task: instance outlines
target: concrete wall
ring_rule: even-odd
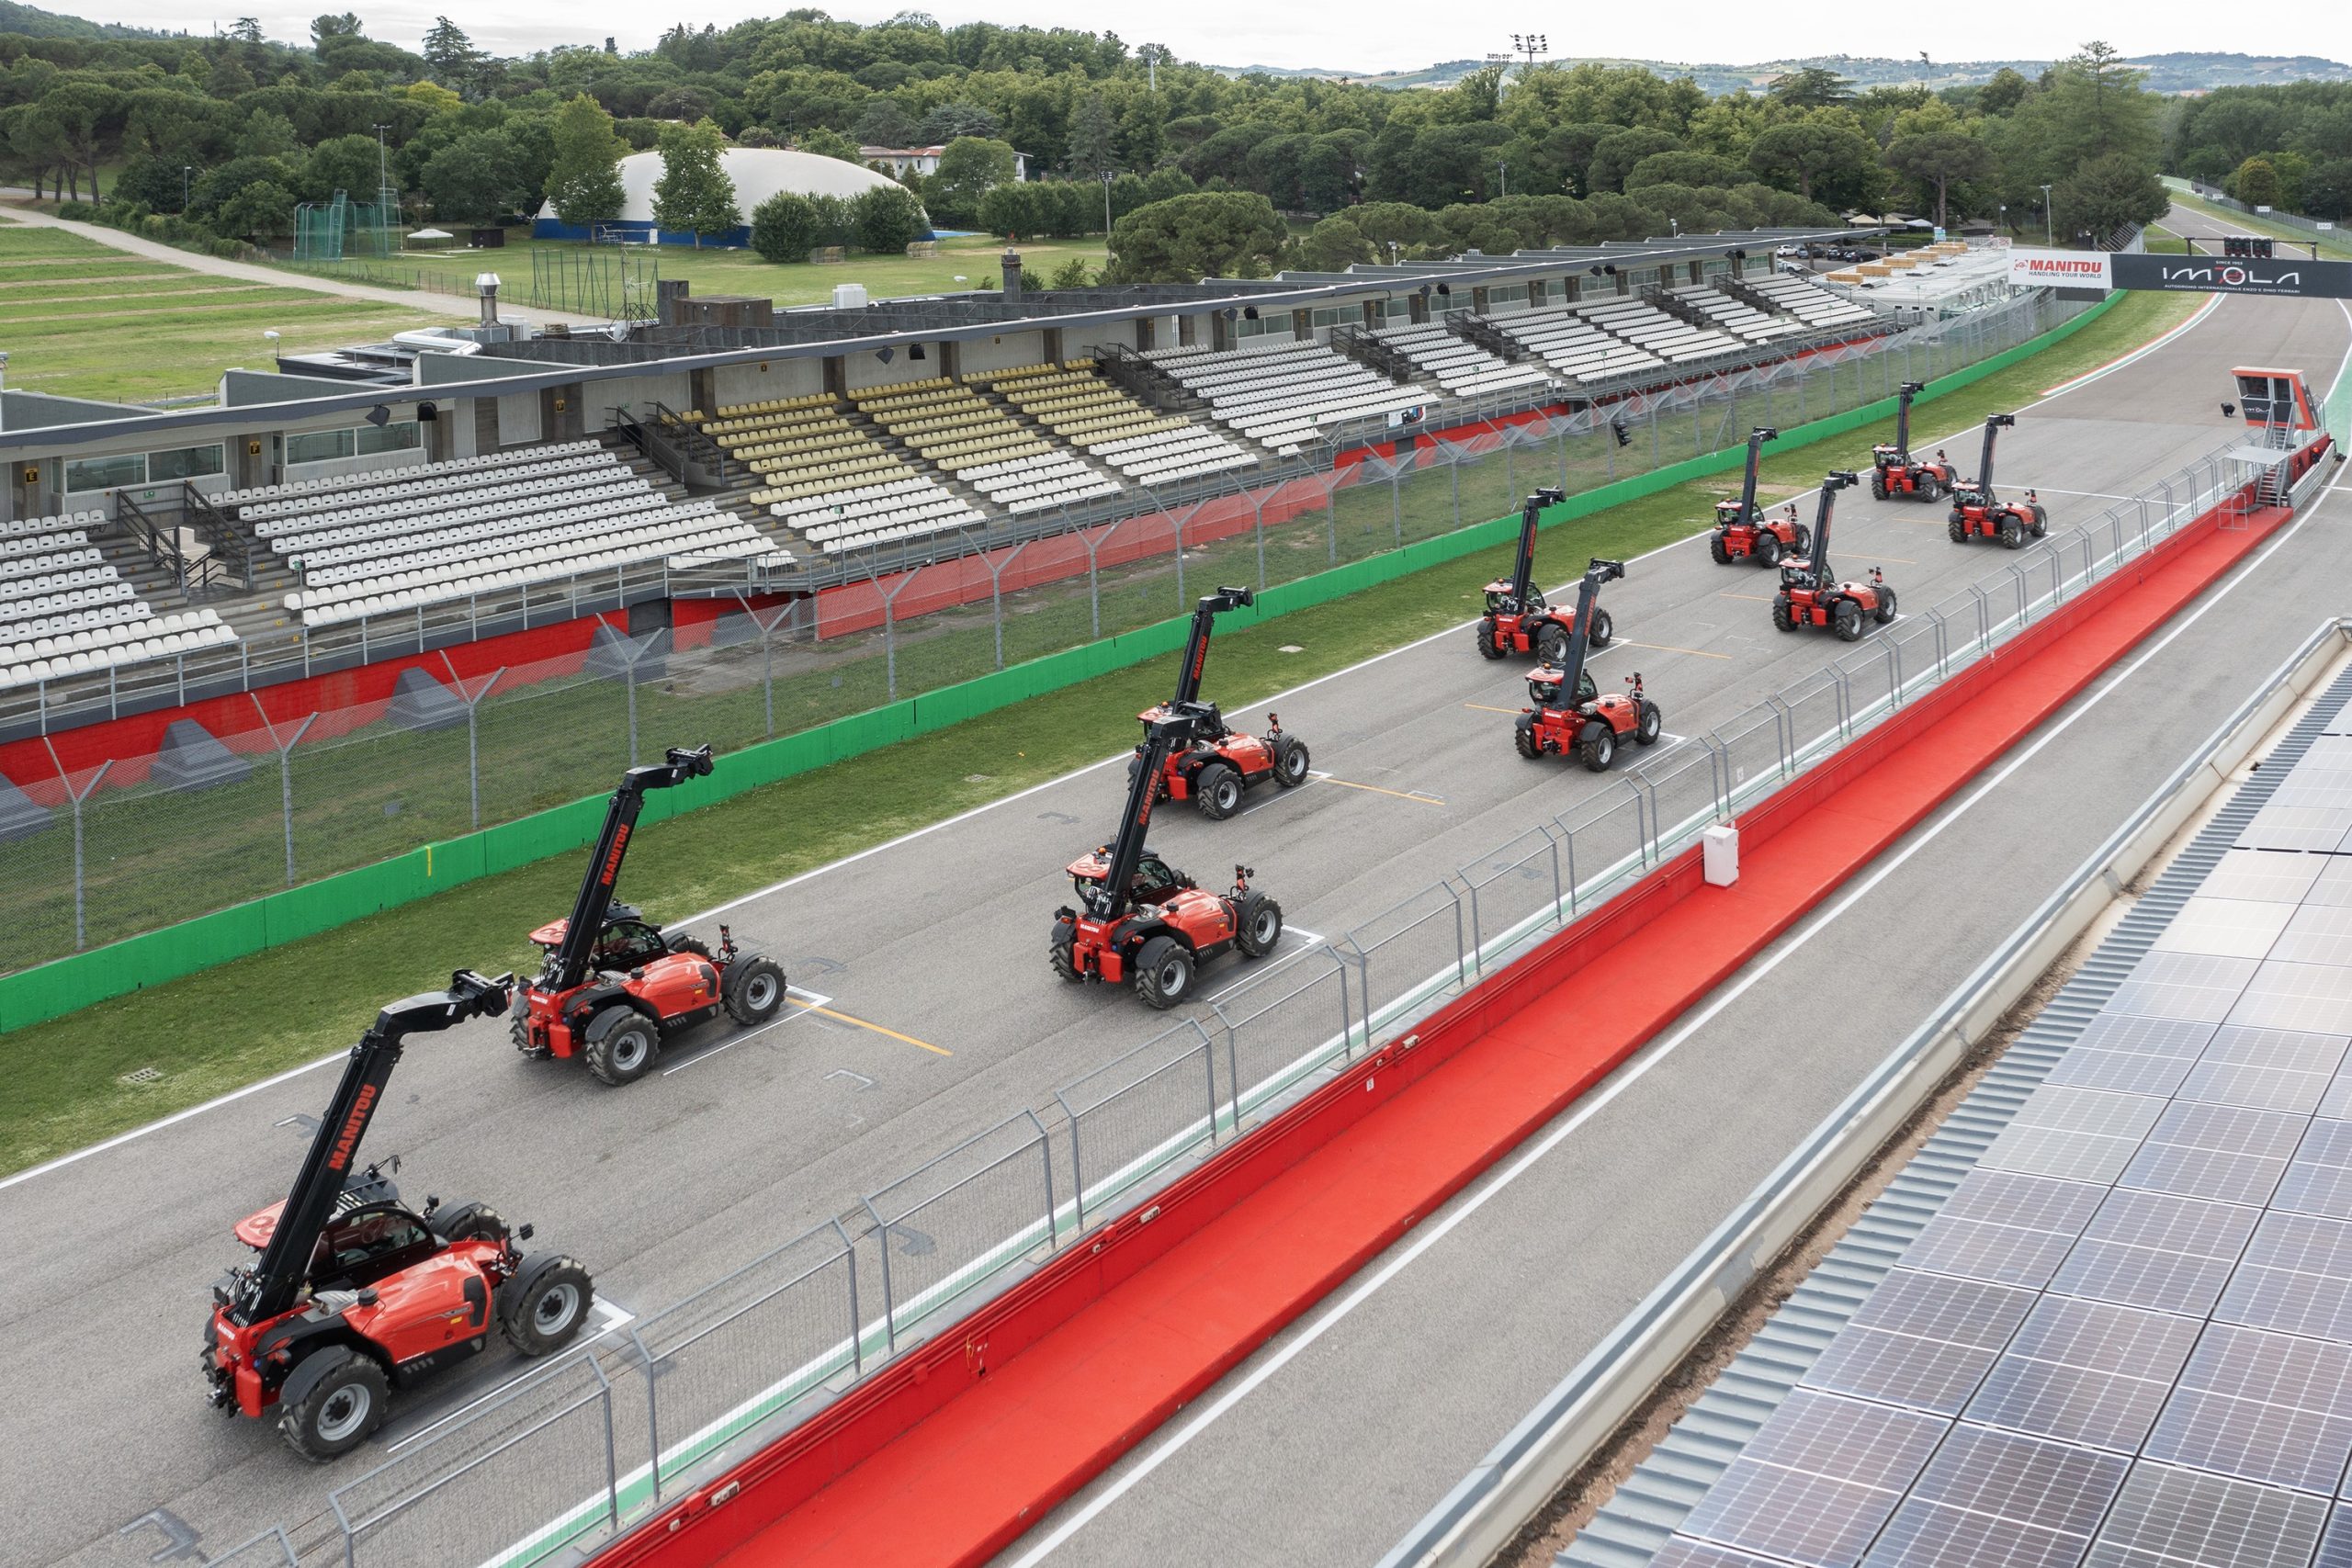
[[[823,391],[822,359],[804,357],[718,367],[712,372],[716,406],[794,398]]]
[[[1044,335],[1042,332],[1007,333],[995,338],[967,341],[960,344],[961,367],[965,375],[981,374],[1038,364],[1044,356]],[[1065,356],[1074,356],[1066,346]]]
[[[502,447],[540,441],[544,428],[542,400],[538,391],[513,394],[496,398],[497,440]]]
[[[867,351],[846,355],[844,359],[846,384],[851,389],[863,389],[931,378],[943,373],[937,356],[933,354],[920,361],[910,360],[902,353],[894,355],[892,361],[887,365],[881,362],[875,352]]]

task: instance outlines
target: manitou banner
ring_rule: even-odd
[[[2352,263],[2289,258],[2260,260],[2184,255],[2121,254],[2113,256],[2113,286],[2130,289],[2267,295],[2332,299],[2352,299]]]
[[[2012,248],[2009,254],[2011,285],[2018,288],[2044,287],[2107,290],[2116,286],[2109,265],[2114,257],[2107,252]]]

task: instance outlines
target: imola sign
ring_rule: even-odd
[[[2113,287],[2131,289],[2344,299],[2352,298],[2352,263],[2288,258],[2267,260],[2117,253],[2110,259]]]

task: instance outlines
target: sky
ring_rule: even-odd
[[[1699,0],[1662,30],[1654,6],[1585,6],[1544,19],[1522,7],[1476,6],[1473,18],[1411,0],[1359,0],[1345,8],[1310,3],[1270,6],[1260,0],[1190,0],[1182,6],[1102,5],[1096,0],[1017,0],[1007,6],[928,8],[944,26],[970,20],[1113,30],[1131,43],[1163,42],[1182,58],[1227,66],[1264,65],[1371,73],[1403,70],[1510,49],[1513,29],[1550,25],[1555,55],[1736,63],[1843,51],[1906,58],[1925,50],[1937,59],[2054,59],[2072,53],[2090,36],[2102,36],[2128,56],[2174,51],[2283,50],[2352,62],[2352,5],[2299,6],[2295,28],[2256,39],[2222,22],[2235,12],[2202,0],[2138,0],[2123,28],[2115,15],[1997,0],[1994,7],[1838,8]],[[414,49],[439,9],[454,15],[480,46],[511,55],[569,42],[597,47],[610,35],[624,51],[646,49],[673,19],[723,26],[790,9],[796,0],[713,0],[709,8],[650,7],[625,0],[572,0],[562,6],[499,7],[495,16],[432,0],[371,6],[368,0],[333,0],[333,9],[356,9],[371,37]],[[47,8],[163,29],[210,30],[243,12],[197,22],[168,0],[119,0],[103,11],[67,0],[47,0]],[[258,16],[270,38],[307,42],[309,20],[331,2],[276,10],[264,0]],[[842,20],[878,22],[901,7],[824,5]]]

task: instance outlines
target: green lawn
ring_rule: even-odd
[[[287,353],[373,339],[437,319],[424,313],[209,274],[120,252],[78,234],[0,221],[0,334],[10,353],[9,385],[17,389],[109,400],[141,400],[211,392],[225,366],[267,367],[270,355],[263,332],[276,329]]]
[[[27,1167],[346,1044],[382,999],[428,985],[458,963],[489,968],[526,963],[525,931],[563,908],[577,879],[576,861],[567,855],[0,1038],[0,1172]],[[659,915],[676,917],[1048,779],[1130,741],[1136,710],[1165,695],[1166,664],[1156,660],[946,730],[821,770],[666,823],[645,837],[630,864],[631,895]],[[1235,706],[1467,619],[1481,584],[1507,565],[1501,554],[1453,563],[1218,639],[1218,697]],[[2113,358],[2176,324],[2199,301],[2192,296],[2135,294],[2067,342],[1934,404],[1936,423],[1961,427]],[[1577,550],[1627,557],[1690,533],[1723,487],[1716,478],[1614,508],[1577,525]],[[1389,543],[1392,522],[1384,488],[1333,519],[1285,529],[1270,548],[1270,581],[1319,569],[1337,536],[1350,555]],[[943,615],[941,630],[900,648],[901,680],[991,661],[976,648],[986,631]],[[1118,625],[1175,613],[1172,575],[1163,564],[1122,581]],[[1492,517],[1510,506],[1502,463],[1492,459],[1464,473],[1464,516]],[[1771,456],[1762,472],[1767,485],[1792,490],[1819,480],[1825,451],[1802,447]],[[869,659],[850,666],[842,698],[823,676],[798,689],[803,702],[869,704],[876,677]],[[1195,590],[1240,565],[1247,537],[1188,554],[1188,584]],[[1838,437],[1838,452],[1864,451],[1892,425]],[[650,734],[724,715],[675,708]],[[161,1070],[155,1081],[126,1085],[120,1076],[147,1066]],[[1521,463],[1513,480],[1523,488],[1544,478]],[[995,758],[986,777],[971,772],[973,755]],[[9,875],[22,899],[29,873]],[[369,787],[355,771],[338,787]]]
[[[2324,235],[2314,235],[2297,227],[2276,223],[2267,219],[2220,207],[2198,197],[2182,186],[2167,178],[2165,188],[2175,205],[2211,218],[2240,233],[2267,235],[2294,244],[2296,255],[2308,254],[2308,247],[2316,241],[2322,258],[2352,259],[2352,239],[2341,228]],[[2210,253],[2212,247],[2208,244],[2199,247]]]
[[[663,278],[685,278],[695,293],[736,293],[767,297],[785,306],[829,302],[837,285],[858,282],[876,299],[1000,287],[1002,241],[989,237],[939,241],[939,254],[931,260],[853,254],[842,264],[774,264],[745,249],[698,249],[685,246],[628,247],[631,254],[650,254]],[[512,231],[503,249],[402,253],[390,258],[306,267],[306,271],[396,286],[431,288],[437,283],[469,288],[475,275],[487,269],[501,275],[503,298],[526,301],[533,254],[577,253],[592,248],[580,242],[534,241]],[[1026,268],[1044,278],[1075,256],[1099,270],[1107,254],[1102,240],[1023,242],[1018,246]]]

